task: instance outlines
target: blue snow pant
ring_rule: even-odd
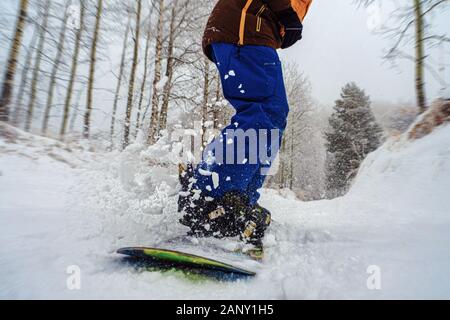
[[[289,109],[283,77],[281,62],[275,49],[264,46],[241,46],[225,43],[217,43],[212,45],[214,59],[220,73],[224,96],[237,111],[228,126],[221,133],[205,150],[202,161],[195,171],[193,188],[201,191],[203,195],[218,199],[228,192],[235,192],[247,196],[251,205],[256,204],[260,197],[258,190],[263,186],[267,173],[279,150],[281,143],[282,135],[286,128]],[[241,133],[245,132],[247,136],[243,143],[233,131]],[[217,155],[220,149],[223,158],[218,161]],[[269,159],[261,154],[268,155]]]

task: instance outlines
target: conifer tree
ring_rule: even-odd
[[[342,88],[341,99],[337,100],[334,108],[334,112],[329,120],[330,128],[326,135],[327,142],[326,146],[328,154],[327,169],[327,189],[329,198],[343,195],[347,190],[352,180],[355,176],[362,162],[368,154],[377,149],[380,145],[382,138],[382,129],[377,123],[373,112],[372,114],[370,97],[354,83],[349,83]]]

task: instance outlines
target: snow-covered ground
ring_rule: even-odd
[[[184,233],[186,229],[177,223],[175,199],[177,181],[175,167],[160,165],[170,160],[170,152],[156,146],[147,150],[138,144],[132,146],[124,153],[90,153],[88,145],[63,145],[58,142],[26,134],[5,126],[0,128],[8,138],[0,138],[0,298],[125,299],[263,299],[450,298],[450,126],[446,125],[420,140],[410,142],[404,137],[389,141],[366,160],[349,194],[337,200],[304,203],[272,190],[264,190],[262,201],[273,213],[275,221],[266,238],[267,257],[264,263],[241,261],[242,266],[258,271],[257,278],[237,282],[193,281],[177,274],[138,272],[123,264],[114,252],[119,247],[141,245],[150,246]],[[67,286],[67,267],[77,265],[81,271],[81,290],[69,290]],[[381,290],[369,290],[367,286],[368,270],[379,270]],[[213,243],[226,248],[235,245],[232,240]]]

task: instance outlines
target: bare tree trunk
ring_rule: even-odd
[[[151,106],[151,113],[150,126],[148,140],[149,145],[155,143],[157,134],[159,117],[159,94],[158,85],[161,79],[162,59],[163,36],[164,16],[164,0],[159,0],[159,16],[158,20],[157,33],[155,53],[155,65],[153,86]]]
[[[216,103],[213,109],[213,113],[214,129],[217,130],[219,129],[219,111],[220,113],[219,104],[218,106],[220,99],[221,101],[221,84],[220,75],[221,74],[217,73],[216,80]]]
[[[90,64],[88,85],[87,100],[87,108],[84,116],[83,137],[88,140],[90,133],[90,122],[92,110],[93,98],[93,93],[95,77],[95,73],[97,54],[97,48],[98,40],[99,36],[100,24],[103,8],[103,0],[98,0],[97,4],[96,19],[95,26],[91,48],[90,59]]]
[[[280,161],[281,165],[280,166],[280,173],[281,171],[280,178],[279,186],[281,189],[285,188],[286,184],[286,165],[285,156],[287,140],[285,135],[282,140],[282,144],[280,152]]]
[[[144,96],[145,89],[147,81],[148,71],[148,61],[149,49],[150,45],[151,31],[150,27],[148,27],[146,39],[146,42],[144,56],[144,72],[141,86],[140,90],[140,94],[136,119],[136,129],[135,136],[137,136],[139,130],[141,125],[140,121],[141,119],[142,107]]]
[[[69,132],[73,132],[77,118],[80,109],[79,109],[81,97],[84,90],[80,89],[77,94],[76,103],[74,108],[73,109],[74,111],[70,120],[69,128]]]
[[[167,129],[167,120],[170,98],[172,86],[173,76],[173,56],[175,36],[175,32],[176,12],[178,6],[178,2],[179,1],[175,0],[172,6],[171,19],[170,24],[168,49],[166,71],[166,76],[167,80],[164,87],[163,92],[163,100],[161,109],[159,122],[158,135],[160,135],[161,131]]]
[[[208,120],[208,104],[210,89],[210,66],[208,58],[205,55],[204,60],[204,81],[203,92],[202,113],[202,143],[205,144],[206,140],[206,133],[207,129],[206,125],[205,125]]]
[[[42,129],[42,133],[45,135],[47,132],[51,109],[52,108],[54,92],[56,84],[56,78],[62,58],[64,47],[65,42],[68,19],[67,8],[69,7],[66,5],[65,11],[60,33],[57,47],[57,51],[52,70],[48,92],[47,102],[44,117]]]
[[[78,66],[78,60],[80,49],[82,35],[84,28],[85,5],[84,0],[80,0],[80,23],[79,28],[77,32],[74,47],[74,52],[72,58],[72,62],[69,81],[64,106],[63,116],[60,134],[61,139],[63,139],[66,133],[67,125],[73,92],[74,84]]]
[[[116,88],[115,93],[113,108],[110,133],[111,137],[111,146],[113,146],[114,135],[115,131],[116,115],[117,114],[118,102],[123,79],[125,65],[125,61],[129,34],[130,30],[131,14],[128,15],[128,20],[125,33],[124,38],[122,49],[121,61],[120,63],[118,79]]]
[[[34,108],[37,96],[37,87],[43,53],[44,46],[46,39],[47,27],[50,10],[50,0],[47,0],[45,3],[43,20],[42,22],[37,50],[34,67],[30,93],[30,98],[27,110],[27,114],[25,126],[25,130],[28,131],[31,129],[31,124],[33,116]]]
[[[290,190],[293,190],[294,180],[294,167],[295,163],[294,159],[296,158],[294,154],[294,145],[295,141],[294,126],[291,126],[290,135],[291,135],[290,140],[290,155],[289,159],[290,163],[289,182],[289,186]]]
[[[28,75],[30,70],[30,67],[35,49],[36,42],[38,38],[38,27],[36,27],[33,32],[32,38],[28,46],[28,51],[26,55],[24,65],[21,74],[21,78],[18,92],[17,93],[14,111],[13,113],[12,122],[13,125],[18,125],[20,116],[23,108],[22,104],[28,79]]]
[[[140,22],[141,16],[142,0],[137,0],[136,24],[135,41],[133,59],[128,90],[128,98],[127,103],[126,116],[124,126],[124,135],[123,148],[125,149],[129,144],[129,140],[131,121],[132,110],[133,104],[134,88],[135,84],[136,70],[138,62],[139,43],[140,33]]]
[[[28,0],[21,0],[19,9],[19,13],[15,29],[15,34],[12,43],[11,49],[9,54],[8,63],[5,74],[4,79],[0,101],[0,121],[9,121],[9,107],[13,91],[14,81],[17,66],[17,62],[22,41],[24,29],[26,21],[28,8]]]
[[[424,62],[425,58],[424,51],[424,20],[423,15],[422,4],[420,0],[414,0],[415,13],[416,35],[416,88],[417,102],[420,112],[423,113],[426,109],[425,85],[424,80]]]

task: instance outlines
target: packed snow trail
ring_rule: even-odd
[[[175,166],[167,166],[172,156],[163,144],[147,148],[135,143],[124,153],[91,153],[88,146],[62,144],[53,140],[36,137],[2,125],[1,129],[7,137],[0,140],[0,298],[125,299],[280,299],[427,298],[450,298],[450,201],[447,194],[450,189],[450,126],[441,127],[422,139],[411,142],[403,136],[386,144],[367,158],[349,194],[336,200],[302,203],[288,193],[282,195],[274,190],[264,190],[261,203],[272,211],[275,221],[266,237],[267,257],[262,266],[249,261],[247,266],[257,270],[256,279],[236,282],[192,281],[180,275],[151,272],[139,273],[123,264],[114,252],[120,247],[134,245],[150,246],[184,233],[186,229],[177,223],[176,196],[177,179]],[[81,269],[81,290],[68,290],[66,269],[74,264]],[[368,290],[368,267],[374,265],[381,270],[381,290]],[[235,245],[234,241],[206,240],[225,248]]]

